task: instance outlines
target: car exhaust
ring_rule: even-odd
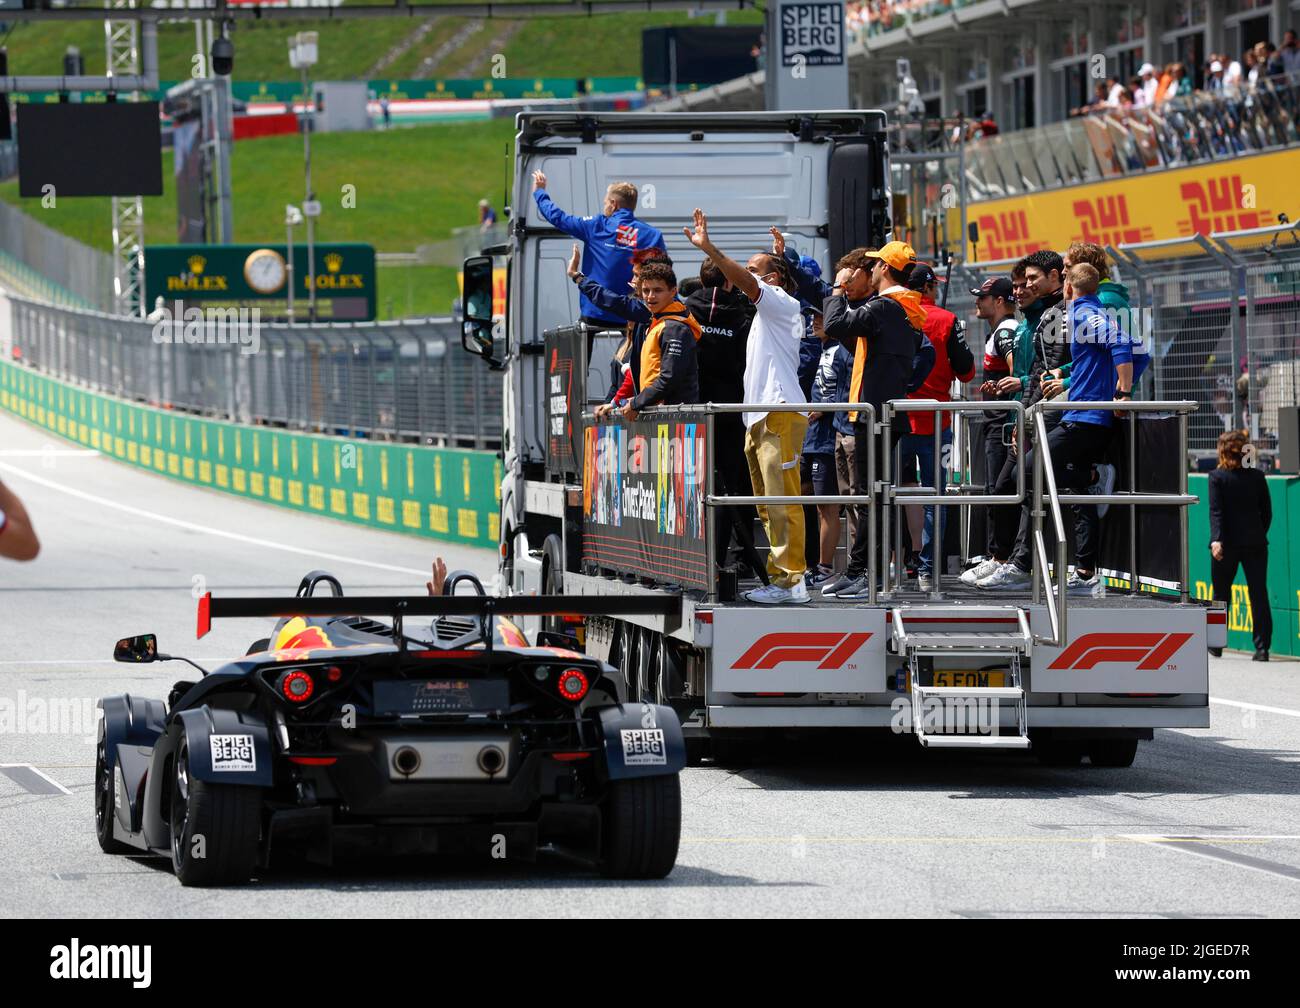
[[[487,745],[480,750],[477,757],[478,767],[487,775],[494,776],[503,770],[505,765],[505,755],[501,748],[495,745]]]
[[[395,751],[393,758],[393,765],[397,772],[405,776],[410,776],[418,770],[422,762],[419,752],[411,746],[402,746]]]

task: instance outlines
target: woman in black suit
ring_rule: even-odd
[[[1228,431],[1218,438],[1218,467],[1209,474],[1210,545],[1213,599],[1231,603],[1231,588],[1239,565],[1244,569],[1253,620],[1254,661],[1268,661],[1272,632],[1272,618],[1267,589],[1268,532],[1272,515],[1271,503],[1265,477],[1259,469],[1242,466],[1248,440],[1245,431]],[[1212,649],[1217,656],[1222,649]]]

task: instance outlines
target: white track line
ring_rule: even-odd
[[[91,449],[51,448],[39,449],[6,449],[0,450],[0,458],[7,457],[48,457],[98,457],[101,452]]]
[[[13,769],[26,770],[40,778],[65,795],[72,795],[71,791],[60,783],[30,764],[10,763],[1,763],[0,771]],[[6,774],[12,780],[27,791],[26,786],[13,776]]]
[[[1215,697],[1211,696],[1209,699],[1211,703],[1281,715],[1300,718],[1300,710],[1290,709],[1256,704]]]
[[[374,562],[312,549],[302,548],[195,523],[124,504],[114,500],[72,488],[36,475],[17,467],[0,462],[0,470],[97,505],[177,527],[252,545],[280,550],[285,552],[370,568],[415,575],[427,579],[429,571]]]

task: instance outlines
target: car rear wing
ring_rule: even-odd
[[[200,639],[210,631],[212,620],[219,618],[367,616],[386,616],[392,618],[399,640],[401,623],[405,617],[460,615],[489,619],[493,616],[615,616],[640,614],[669,615],[681,612],[681,597],[558,595],[535,596],[531,595],[503,596],[477,595],[409,596],[216,597],[210,591],[198,599],[197,635]]]

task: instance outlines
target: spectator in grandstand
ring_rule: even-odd
[[[688,296],[684,302],[702,328],[698,348],[701,401],[716,403],[738,403],[743,401],[747,340],[754,312],[751,302],[728,280],[711,260],[706,259],[699,270],[700,289]],[[716,493],[725,496],[751,496],[753,490],[744,451],[745,429],[741,414],[724,412],[714,415],[714,463]],[[733,534],[743,561],[763,583],[768,583],[765,568],[754,547],[752,506],[728,506],[715,509],[715,560],[719,568],[726,568]]]
[[[488,200],[484,198],[479,200],[478,204],[480,220],[479,223],[481,231],[486,231],[497,223],[497,216],[495,211]]]
[[[1065,292],[1069,307],[1067,323],[1073,367],[1074,398],[1081,402],[1131,398],[1132,358],[1129,337],[1107,318],[1096,295],[1101,276],[1089,263],[1078,263],[1068,271]],[[1064,410],[1060,422],[1047,433],[1053,470],[1058,487],[1086,488],[1094,469],[1104,456],[1115,416],[1108,410]],[[1067,594],[1091,596],[1099,590],[1096,562],[1099,546],[1099,520],[1095,506],[1075,506],[1075,570],[1067,582]],[[1023,588],[1029,585],[1031,568],[1030,545],[1032,503],[1028,495],[1022,505],[1019,530],[1010,561],[976,584],[982,589]],[[1027,453],[1025,467],[1032,467],[1037,445]]]
[[[1149,107],[1155,104],[1160,82],[1156,75],[1154,66],[1146,61],[1139,70],[1139,74],[1143,96],[1142,107]]]
[[[1028,293],[1022,263],[1016,265],[1011,277],[989,278],[970,292],[976,299],[977,316],[990,326],[983,353],[983,380],[980,390],[987,400],[1008,401],[1022,397],[1032,353],[1031,329],[1042,312],[1036,297]],[[985,412],[985,494],[1014,492],[1015,481],[1014,436],[1016,428],[1014,415],[1003,412]],[[1009,558],[1014,545],[1019,509],[1014,505],[990,505],[987,511],[985,557],[961,575],[962,582],[972,585],[996,572]],[[1016,309],[1019,304],[1025,310],[1025,321],[1016,321]]]
[[[1214,59],[1209,62],[1206,72],[1205,90],[1214,93],[1221,93],[1223,89],[1224,66],[1220,60]]]
[[[1271,500],[1265,476],[1260,469],[1245,464],[1248,438],[1245,430],[1224,432],[1218,439],[1218,467],[1209,474],[1210,545],[1213,598],[1218,601],[1231,601],[1231,589],[1239,566],[1244,569],[1249,599],[1256,661],[1268,661],[1273,627],[1267,584],[1268,544],[1267,536],[1272,516]],[[1217,657],[1222,649],[1212,649]]]
[[[27,511],[18,496],[0,481],[0,557],[21,561],[31,561],[39,554],[40,544]]]
[[[632,255],[639,250],[656,249],[666,253],[662,233],[634,216],[638,195],[637,187],[629,182],[616,182],[608,187],[601,215],[580,217],[564,213],[555,205],[546,191],[547,177],[540,170],[533,173],[534,198],[543,217],[559,230],[583,241],[582,273],[609,291],[621,294],[627,290],[632,277]],[[581,320],[589,324],[602,327],[621,326],[623,320],[592,303],[585,294],[580,296]]]
[[[1261,41],[1254,46],[1256,67],[1258,73],[1257,77],[1272,77],[1283,73],[1283,65],[1282,60],[1278,53],[1277,47],[1268,41]]]
[[[923,332],[926,316],[920,305],[920,294],[906,287],[917,259],[914,249],[905,243],[893,240],[877,251],[861,253],[871,263],[870,280],[875,295],[859,308],[849,307],[845,289],[861,266],[843,268],[837,276],[831,297],[825,301],[825,328],[855,356],[851,378],[849,402],[872,404],[878,419],[885,401],[904,398],[925,381],[933,364],[933,347],[929,347],[929,364],[918,369],[916,362],[929,344]],[[866,526],[867,509],[860,509],[846,573],[822,586],[822,595],[851,598],[864,596],[869,591],[869,539]],[[855,422],[855,446],[854,463],[861,486],[868,486],[883,474],[883,457],[877,460],[878,472],[873,474],[868,466],[868,449],[872,433],[869,414],[862,410],[849,417]],[[909,427],[904,414],[894,418],[890,453]]]
[[[1283,42],[1278,55],[1280,59],[1283,72],[1289,75],[1300,73],[1300,43],[1294,30],[1288,30],[1284,33]]]
[[[1224,66],[1223,86],[1225,90],[1234,90],[1240,87],[1244,80],[1244,74],[1242,62],[1236,59],[1229,59],[1226,54],[1220,54],[1219,59]]]
[[[710,239],[706,214],[698,207],[694,212],[694,228],[684,228],[685,234],[755,306],[755,315],[750,325],[744,381],[744,402],[779,405],[805,402],[797,380],[798,350],[804,327],[789,271],[782,257],[766,250],[753,254],[744,267],[727,257]],[[799,496],[798,456],[808,426],[803,412],[787,411],[745,413],[746,433],[745,452],[755,493],[767,496]],[[760,604],[804,603],[809,600],[805,579],[803,511],[798,505],[777,505],[758,509],[765,526],[771,549],[768,565],[771,584],[746,593],[745,598]]]
[[[949,402],[954,381],[968,382],[974,377],[974,359],[964,340],[963,325],[954,314],[939,306],[936,301],[940,281],[930,264],[916,263],[906,286],[921,295],[920,304],[925,317],[921,328],[934,348],[934,364],[923,382],[908,398]],[[924,486],[934,487],[935,448],[934,443],[936,413],[912,412],[906,415],[911,429],[900,440],[900,476]],[[919,590],[930,591],[934,586],[934,506],[908,505],[907,510],[909,530],[914,549],[920,546],[916,567]],[[939,412],[942,443],[938,487],[932,492],[943,493],[952,443],[951,415]]]
[[[812,411],[808,418],[809,424],[802,451],[801,476],[805,495],[832,496],[841,493],[836,472],[834,414]],[[841,376],[847,368],[837,365],[837,358],[848,358],[844,347],[825,333],[821,309],[815,307],[810,310],[813,328],[822,346],[809,398],[810,405],[846,401],[836,397],[845,392],[841,387]],[[818,589],[834,576],[834,559],[839,537],[839,504],[820,504],[815,507],[819,532],[816,564],[807,576],[807,585],[810,590]]]

